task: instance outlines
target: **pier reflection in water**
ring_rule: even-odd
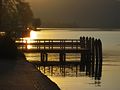
[[[87,77],[91,78],[92,81],[89,83],[87,84],[98,86],[96,87],[101,86],[101,77],[98,78],[97,76],[97,78],[94,76],[87,74],[87,72],[80,71],[80,66],[76,64],[77,65],[73,64],[75,65],[72,64],[70,65],[56,65],[52,66],[46,65],[40,66],[42,65],[38,66],[40,65],[35,65],[36,68],[49,77],[74,77],[72,78],[77,77],[77,78],[82,77]]]

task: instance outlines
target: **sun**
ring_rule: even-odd
[[[36,36],[36,32],[35,31],[31,31],[30,34],[30,39],[34,39],[38,36]]]

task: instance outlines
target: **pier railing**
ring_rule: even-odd
[[[94,77],[96,78],[94,79],[100,79],[102,70],[102,44],[100,39],[96,39],[89,37],[80,37],[80,39],[30,39],[32,40],[18,39],[16,40],[16,44],[18,48],[19,49],[24,52],[27,52],[40,53],[40,61],[35,61],[30,63],[32,63],[36,66],[38,67],[42,66],[46,67],[47,66],[62,66],[62,68],[66,66],[77,66],[75,67],[80,69],[78,70],[81,72],[86,72],[86,76],[87,75]],[[66,53],[80,53],[80,60],[78,61],[67,61],[66,58]],[[48,53],[59,53],[59,61],[48,61]],[[31,47],[32,48],[28,48],[29,44]],[[62,70],[64,70],[63,68]]]
[[[27,51],[30,50],[30,48],[28,48],[28,45],[31,45],[32,48],[31,49],[44,50],[52,50],[57,49],[62,50],[69,49],[73,50],[71,49],[81,49],[80,39],[29,39],[31,40],[23,39],[18,39],[17,38],[16,43],[19,49],[24,50],[24,51],[27,50]]]

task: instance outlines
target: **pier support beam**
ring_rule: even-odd
[[[41,62],[47,62],[48,60],[48,54],[44,52],[42,52],[41,55]]]
[[[63,52],[59,53],[60,55],[59,54],[60,62],[65,62],[66,60],[66,53]]]

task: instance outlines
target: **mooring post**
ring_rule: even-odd
[[[81,72],[85,71],[85,52],[81,52],[81,57],[80,66],[80,70]],[[85,37],[80,37],[80,42],[81,48],[85,48]]]
[[[87,57],[86,61],[87,59],[86,64],[86,69],[87,75],[91,76],[89,75],[91,75],[91,36],[88,40],[88,36],[86,39],[86,48],[88,48],[87,56],[85,57]]]
[[[85,63],[86,71],[86,75],[88,75],[88,70],[89,72],[88,68],[89,70],[88,64],[89,64],[88,60],[89,62],[89,51],[90,53],[89,46],[89,41],[87,36],[85,39],[85,48],[89,50],[85,53]]]
[[[95,64],[95,41],[93,37],[92,39],[92,43],[91,41],[92,46],[91,53],[91,57],[92,57],[91,61],[92,69],[91,67],[92,77],[94,77],[95,70],[94,72],[94,70],[95,66],[94,68]]]
[[[99,59],[99,55],[98,50],[99,52],[98,47],[98,40],[96,38],[95,43],[95,50],[96,60],[95,64],[96,62],[95,69],[95,80],[99,79],[98,78],[98,71],[99,67],[98,69],[99,61],[98,57]]]
[[[98,47],[99,51],[99,68],[98,75],[99,79],[98,77],[99,81],[102,75],[102,60],[103,62],[102,57],[102,43],[100,39],[98,39],[98,45],[99,49]]]

